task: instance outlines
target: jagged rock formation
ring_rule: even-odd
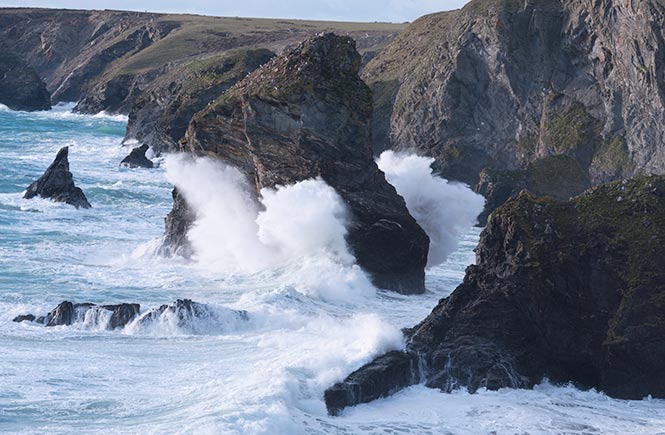
[[[82,190],[75,186],[72,174],[69,170],[68,153],[68,147],[63,147],[59,151],[55,159],[42,176],[28,187],[24,197],[26,199],[30,199],[37,196],[50,199],[56,202],[64,202],[79,208],[91,208],[91,206]]]
[[[263,66],[223,94],[216,102],[194,116],[187,132],[186,143],[191,152],[214,156],[239,169],[256,189],[294,183],[319,176],[336,190],[346,203],[352,215],[347,240],[360,266],[371,274],[377,286],[406,293],[424,292],[424,270],[428,247],[428,237],[409,214],[404,201],[386,180],[373,161],[368,127],[372,108],[370,91],[358,76],[360,57],[351,38],[326,34],[307,41]],[[182,238],[182,233],[169,233],[167,228],[167,239]],[[179,231],[185,225],[170,225]]]
[[[120,166],[130,168],[154,168],[154,163],[146,157],[146,153],[150,147],[145,144],[133,149],[128,156],[127,156],[121,161]]]
[[[219,322],[220,313],[218,309],[216,310],[205,304],[195,302],[189,299],[178,300],[171,304],[165,304],[142,315],[139,321],[139,326],[147,326],[165,316],[174,316],[176,325],[182,328],[190,326],[197,320],[210,320]],[[247,311],[226,310],[225,314],[231,318],[243,322],[249,319]],[[228,321],[227,318],[222,321]]]
[[[50,95],[46,88],[46,85],[32,67],[16,55],[6,53],[0,53],[0,104],[3,104],[13,110],[31,111],[48,110],[51,108],[50,99]]]
[[[594,184],[639,174],[662,173],[665,169],[665,90],[665,5],[659,0],[628,1],[618,0],[473,0],[460,10],[425,16],[416,21],[363,69],[363,77],[374,92],[375,115],[373,126],[373,140],[378,150],[389,148],[409,150],[436,158],[435,166],[445,177],[475,185],[482,170],[523,170],[529,163],[551,155],[565,155],[575,159]]]
[[[77,323],[82,323],[87,322],[97,325],[103,320],[106,329],[112,330],[124,327],[140,314],[140,304],[97,305],[89,303],[79,303],[75,304],[69,301],[64,301],[55,308],[44,316],[37,317],[33,314],[21,315],[13,319],[14,322],[33,322],[44,325],[48,327],[59,326],[67,326]]]
[[[159,254],[167,257],[178,256],[186,258],[190,258],[192,254],[192,248],[187,237],[188,232],[192,226],[196,219],[196,214],[187,204],[182,194],[175,187],[172,191],[173,205],[172,209],[165,218],[165,233],[164,238],[158,250]]]
[[[469,267],[463,283],[447,298],[442,300],[425,320],[407,332],[407,351],[390,358],[382,357],[362,368],[326,393],[329,410],[333,415],[345,407],[387,395],[422,376],[428,386],[448,391],[457,387],[466,387],[473,392],[479,388],[530,387],[546,376],[555,382],[574,382],[581,386],[599,388],[612,397],[641,400],[644,396],[665,397],[665,176],[653,176],[601,185],[568,202],[536,197],[524,191],[492,214],[477,249],[477,264]],[[416,377],[411,372],[415,360],[422,369]]]
[[[149,84],[135,100],[129,113],[129,120],[125,139],[135,139],[144,144],[151,146],[156,154],[166,151],[173,152],[179,149],[178,141],[184,136],[192,116],[214,101],[225,91],[258,67],[272,58],[274,54],[267,49],[235,51],[188,63],[163,74]]]
[[[110,112],[129,113],[132,104],[155,79],[194,60],[200,60],[232,50],[263,48],[278,52],[322,31],[333,30],[350,35],[357,39],[363,52],[376,53],[404,27],[400,24],[372,23],[343,23],[211,17],[188,15],[160,14],[114,11],[90,11],[22,8],[16,9],[0,9],[0,52],[14,52],[24,54],[27,60],[44,79],[55,103],[65,101],[80,101],[75,110],[86,113],[96,113],[103,110]]]

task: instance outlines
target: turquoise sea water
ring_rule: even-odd
[[[0,109],[0,433],[16,434],[129,433],[180,434],[204,433],[217,434],[386,434],[390,433],[441,434],[588,434],[665,433],[665,402],[660,400],[618,401],[592,391],[543,384],[534,390],[444,394],[417,385],[390,398],[347,410],[341,418],[327,417],[322,399],[324,388],[382,351],[401,346],[399,329],[421,320],[441,297],[448,295],[463,278],[465,267],[474,260],[473,251],[480,232],[470,229],[446,264],[428,271],[428,294],[408,297],[375,291],[359,298],[333,297],[305,289],[298,275],[310,258],[273,270],[231,275],[194,262],[156,257],[152,253],[163,231],[163,218],[171,207],[170,185],[163,170],[124,170],[117,165],[129,150],[120,146],[127,121],[121,117],[72,115],[65,106],[50,112],[30,114]],[[218,315],[181,326],[165,321],[144,330],[133,325],[112,332],[93,324],[49,328],[11,321],[17,314],[44,314],[64,300],[99,303],[137,302],[146,310],[179,298],[190,298],[210,305]],[[70,145],[70,170],[94,207],[83,211],[40,199],[22,200],[23,190],[49,166],[59,147]],[[249,321],[241,321],[228,314],[228,308],[248,311]]]

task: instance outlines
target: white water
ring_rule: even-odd
[[[0,432],[14,434],[130,433],[179,434],[364,434],[368,433],[461,434],[591,434],[662,433],[665,420],[665,402],[659,400],[621,401],[567,387],[540,386],[534,390],[444,394],[417,385],[381,401],[348,409],[340,418],[327,417],[322,399],[324,389],[381,352],[403,346],[399,329],[421,320],[441,297],[447,296],[462,279],[478,237],[478,229],[465,230],[445,263],[428,269],[428,294],[406,297],[369,288],[365,276],[350,264],[339,238],[345,217],[333,192],[317,181],[263,193],[263,204],[240,207],[246,220],[228,220],[227,208],[209,210],[210,226],[199,220],[202,244],[210,242],[210,257],[195,263],[151,257],[149,247],[163,232],[163,218],[170,208],[170,185],[163,170],[129,170],[116,167],[129,150],[118,146],[124,134],[124,120],[73,115],[61,110],[35,115],[0,110]],[[168,316],[143,329],[134,323],[119,331],[105,331],[104,320],[53,328],[11,322],[12,317],[29,312],[42,315],[63,300],[99,303],[138,302],[144,311],[178,299],[187,298],[210,305],[210,316],[180,325]],[[72,173],[94,207],[83,211],[42,200],[22,201],[22,190],[44,170],[62,145],[69,145]],[[254,258],[233,257],[229,243],[255,247]],[[224,188],[221,204],[242,190],[227,170],[231,183]],[[322,222],[320,234],[303,216],[307,207]],[[230,255],[231,264],[215,264],[215,255]],[[255,229],[232,241],[245,223]],[[238,318],[234,310],[247,310],[248,320]],[[214,232],[231,226],[227,239]],[[295,203],[309,206],[295,211],[287,205]],[[211,176],[225,173],[216,167]],[[312,203],[311,196],[324,198]]]

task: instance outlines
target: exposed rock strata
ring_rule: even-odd
[[[477,185],[482,170],[524,170],[529,163],[550,155],[565,155],[574,158],[595,184],[639,174],[662,173],[665,169],[665,83],[665,5],[659,0],[628,1],[618,0],[571,0],[539,1],[473,0],[460,10],[424,16],[416,21],[364,68],[363,77],[374,92],[375,115],[373,125],[373,139],[378,151],[388,148],[413,151],[436,158],[435,168],[447,178]]]
[[[154,163],[146,157],[146,153],[150,147],[145,144],[133,149],[128,156],[127,156],[121,161],[120,166],[124,167],[133,168],[154,168]]]
[[[320,177],[337,191],[347,205],[351,215],[347,241],[360,266],[369,272],[377,286],[405,293],[418,293],[424,291],[424,271],[429,241],[427,236],[410,215],[403,200],[385,179],[373,160],[368,128],[372,110],[371,92],[358,76],[360,57],[351,38],[327,34],[305,42],[263,66],[223,94],[216,102],[193,117],[186,136],[186,144],[190,152],[213,156],[239,169],[258,192],[261,188],[290,184],[307,179]],[[167,239],[183,238],[183,234],[168,232],[174,228],[179,231],[186,226],[167,222]]]
[[[15,55],[8,53],[0,53],[0,104],[4,104],[12,110],[31,111],[49,110],[51,108],[50,99],[50,95],[46,88],[46,85],[32,67],[22,59]]]
[[[82,190],[75,186],[72,174],[69,170],[68,153],[68,147],[63,147],[57,154],[55,159],[42,176],[28,187],[24,197],[26,199],[30,199],[38,196],[52,200],[56,202],[64,202],[79,208],[91,208],[91,206]]]
[[[574,382],[583,387],[595,387],[616,398],[640,399],[646,396],[665,397],[665,177],[653,176],[599,186],[568,202],[537,198],[525,191],[492,214],[477,249],[477,264],[469,267],[464,281],[449,297],[442,300],[424,321],[407,331],[408,343],[406,353],[395,359],[384,356],[362,368],[325,393],[329,411],[334,415],[345,407],[390,394],[405,385],[405,380],[414,379],[411,361],[419,361],[425,385],[445,391],[464,386],[473,392],[479,388],[530,387],[547,376],[554,382]]]

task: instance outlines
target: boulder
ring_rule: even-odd
[[[144,144],[139,147],[133,148],[128,156],[127,156],[121,161],[120,166],[130,168],[153,168],[154,166],[153,162],[146,157],[146,153],[150,146]]]
[[[600,185],[569,201],[560,202],[550,198],[538,198],[525,190],[491,214],[478,246],[476,264],[468,268],[464,281],[449,297],[441,300],[428,317],[407,332],[407,352],[422,361],[420,374],[427,386],[448,391],[462,386],[473,392],[480,388],[496,389],[504,387],[529,388],[546,377],[556,383],[572,382],[584,388],[596,388],[615,398],[640,399],[646,396],[665,398],[665,176],[652,176]],[[373,395],[346,395],[343,401],[335,391],[364,390],[366,382],[356,386],[357,380],[369,379],[387,392],[402,388],[410,370],[402,369],[401,377],[394,374],[401,362],[388,360],[386,366],[370,362],[331,390],[328,406],[331,413],[338,413],[341,408],[373,399]]]
[[[12,110],[33,111],[49,110],[51,106],[50,94],[46,88],[46,85],[32,67],[24,60],[16,55],[8,53],[0,53],[0,104],[4,104]]]
[[[38,196],[50,199],[57,202],[64,202],[79,208],[91,208],[91,206],[82,190],[75,186],[72,174],[69,170],[68,153],[68,147],[63,147],[58,153],[55,159],[42,176],[28,187],[24,197],[26,199],[30,199]]]
[[[360,57],[351,38],[325,34],[309,40],[265,64],[226,92],[220,98],[193,117],[185,137],[185,145],[190,152],[214,157],[240,170],[257,192],[262,188],[291,184],[304,180],[319,177],[336,190],[347,205],[352,219],[348,228],[347,242],[358,263],[371,277],[378,287],[405,293],[422,293],[424,289],[424,269],[430,240],[407,210],[404,200],[387,181],[373,160],[369,131],[372,108],[371,92],[358,76]],[[166,240],[183,240],[183,235],[167,233]]]

